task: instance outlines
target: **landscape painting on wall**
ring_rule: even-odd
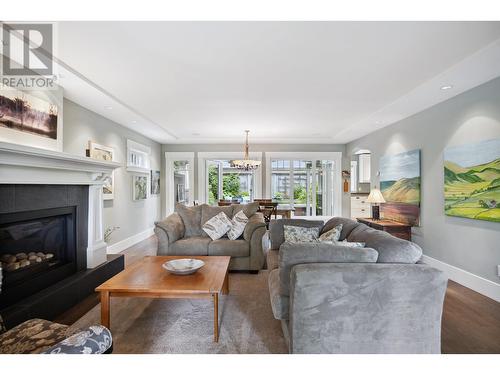
[[[380,189],[386,201],[381,207],[382,214],[383,218],[400,222],[414,226],[419,225],[420,211],[420,150],[413,150],[399,154],[383,156],[380,160]]]
[[[2,90],[0,93],[0,127],[31,134],[56,140],[58,128],[58,109],[56,105],[49,102],[23,92],[14,90]]]
[[[500,222],[500,138],[486,141],[447,148],[444,153],[444,187],[445,215],[463,217],[473,219]]]

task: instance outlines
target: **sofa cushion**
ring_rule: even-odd
[[[230,206],[233,208],[233,215],[240,211],[243,211],[245,215],[249,218],[257,213],[259,209],[259,205],[258,202],[251,202],[253,203],[243,204],[235,204]]]
[[[197,237],[191,237],[182,239],[175,242],[169,245],[169,255],[199,255],[201,256],[208,255],[208,245],[212,240],[208,237],[203,237],[199,236]]]
[[[0,354],[31,354],[40,353],[63,340],[68,336],[68,326],[40,319],[31,319],[9,330],[0,336]]]
[[[279,270],[275,269],[269,273],[268,283],[269,287],[270,297],[273,314],[276,319],[283,320],[288,320],[289,316],[289,297],[280,294],[280,289]]]
[[[298,243],[319,242],[319,234],[320,228],[318,227],[306,228],[298,226],[288,225],[284,225],[284,234],[285,242],[294,243]]]
[[[209,220],[218,214],[222,212],[224,212],[230,220],[233,216],[233,210],[232,206],[211,206],[207,204],[202,204],[201,207],[201,224],[202,226]]]
[[[204,236],[205,234],[202,229],[201,218],[202,210],[202,206],[197,206],[189,207],[179,203],[175,205],[175,212],[177,212],[181,218],[183,222],[185,230],[184,235],[186,237],[191,237]]]
[[[315,227],[322,228],[324,223],[321,221],[317,221],[301,219],[281,219],[277,220],[271,220],[269,228],[269,236],[271,244],[271,249],[279,249],[282,243],[285,241],[284,236],[284,225],[290,225],[304,227],[308,228]]]
[[[221,238],[223,236],[230,230],[232,225],[231,221],[224,212],[220,212],[220,213],[216,215],[203,224],[202,228],[209,236],[212,240],[216,240]]]
[[[379,255],[377,263],[405,263],[412,264],[418,262],[422,255],[422,250],[417,244],[393,236],[386,232],[371,228],[363,224],[359,224],[350,234],[347,239],[351,242],[364,242],[366,247],[372,248],[378,251]]]
[[[244,240],[230,240],[225,238],[221,238],[210,242],[208,246],[208,255],[214,256],[215,255],[237,257],[249,257],[249,243]]]
[[[342,230],[340,236],[338,240],[342,241],[347,238],[351,231],[361,224],[354,220],[346,218],[340,217],[334,217],[326,222],[324,226],[321,231],[320,235],[325,233],[341,224],[342,226]]]
[[[279,268],[279,250],[275,250],[271,249],[272,250],[269,250],[266,257],[267,267],[268,270],[273,270]]]
[[[280,293],[284,295],[289,295],[290,270],[296,265],[310,263],[376,263],[378,255],[376,250],[369,248],[350,247],[338,246],[332,243],[323,242],[309,243],[302,243],[294,244],[285,242],[281,245],[279,253],[280,289]]]
[[[238,211],[234,216],[231,221],[231,227],[227,234],[228,238],[231,240],[236,240],[242,235],[249,220],[247,216],[245,215],[243,211]]]

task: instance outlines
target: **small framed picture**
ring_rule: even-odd
[[[146,176],[140,175],[134,175],[133,178],[133,200],[136,201],[143,200],[147,199],[148,195],[148,178],[146,174]]]
[[[152,195],[156,195],[160,194],[160,171],[151,170],[151,193]]]
[[[89,141],[88,150],[88,156],[93,159],[105,161],[114,161],[114,148],[102,145]],[[105,177],[104,181],[103,190],[103,200],[110,200],[114,199],[114,172],[112,172],[111,175]]]

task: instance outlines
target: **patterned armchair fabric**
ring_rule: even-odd
[[[68,338],[69,330],[68,326],[40,319],[32,319],[23,323],[0,335],[0,354],[36,354],[40,353],[57,354],[100,354],[111,350],[112,342],[111,334],[107,328],[100,326],[91,326],[86,330],[78,332]]]
[[[112,339],[111,332],[106,327],[99,325],[95,326],[92,326],[71,336],[50,348],[43,353],[47,354],[105,354],[112,346]]]
[[[40,319],[31,319],[13,328],[0,336],[0,354],[34,354],[41,353],[61,341],[67,338],[67,334],[68,326]]]

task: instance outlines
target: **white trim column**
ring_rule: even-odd
[[[89,185],[88,198],[89,205],[88,210],[88,235],[87,258],[87,268],[94,268],[106,261],[107,245],[104,241],[103,224],[103,192],[102,185]]]

